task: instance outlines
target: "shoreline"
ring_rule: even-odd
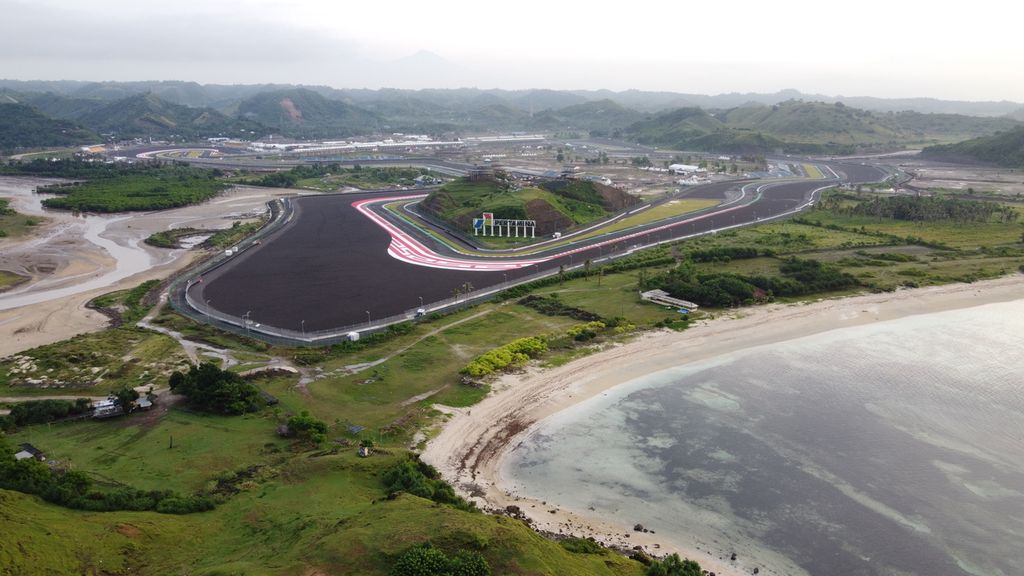
[[[592,537],[612,547],[628,550],[640,545],[649,554],[661,555],[674,552],[700,562],[702,569],[721,575],[750,574],[755,565],[728,561],[730,550],[712,550],[690,543],[670,542],[669,535],[634,532],[629,518],[614,523],[590,513],[565,509],[555,503],[516,495],[500,472],[505,458],[544,419],[627,382],[671,368],[762,346],[854,326],[1024,298],[1024,274],[1013,274],[1005,277],[968,284],[953,284],[792,304],[773,304],[731,311],[712,319],[700,321],[684,332],[659,331],[646,333],[626,343],[617,344],[557,368],[543,370],[532,368],[523,373],[502,376],[493,386],[492,393],[476,405],[466,408],[436,407],[449,415],[439,434],[429,442],[421,455],[424,461],[436,467],[457,492],[489,512],[506,513],[507,507],[515,506],[538,532],[567,536]]]

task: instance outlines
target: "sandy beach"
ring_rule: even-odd
[[[614,523],[587,515],[587,511],[568,510],[551,501],[536,501],[513,493],[500,473],[504,457],[543,419],[628,381],[664,370],[750,348],[859,325],[1024,298],[1024,275],[1016,274],[1003,278],[969,284],[956,284],[795,304],[776,304],[740,310],[698,323],[685,332],[660,331],[646,334],[549,371],[533,369],[501,378],[485,400],[467,409],[438,407],[450,415],[447,422],[421,455],[425,461],[435,466],[459,492],[488,510],[502,511],[516,505],[539,531],[591,537],[623,549],[639,546],[656,555],[674,552],[699,561],[704,569],[727,575],[751,574],[752,566],[729,561],[729,550],[699,548],[697,543],[669,542],[665,535],[635,532],[628,517]]]

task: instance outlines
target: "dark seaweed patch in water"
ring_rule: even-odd
[[[717,498],[727,502],[732,514],[757,526],[755,537],[794,560],[812,575],[853,576],[903,572],[933,576],[967,574],[941,549],[910,529],[855,502],[835,486],[802,469],[801,462],[777,448],[778,443],[761,438],[804,438],[806,443],[816,445],[814,458],[830,452],[840,461],[863,446],[887,446],[905,456],[921,446],[913,441],[897,447],[892,444],[902,436],[884,432],[888,426],[866,411],[850,411],[836,405],[816,410],[783,410],[786,414],[744,423],[745,414],[723,414],[687,400],[684,387],[663,387],[635,392],[624,402],[637,407],[626,412],[629,430],[639,438],[670,436],[681,440],[668,448],[650,448],[648,453],[664,463],[660,479],[678,498],[714,508]],[[645,418],[644,406],[656,405],[669,412],[670,417]],[[848,473],[869,463],[852,461],[842,467],[844,480],[849,478]],[[930,467],[926,462],[914,463],[908,472]],[[715,457],[722,449],[733,457],[732,461]],[[871,483],[871,475],[865,472],[858,480]],[[803,402],[800,396],[787,398],[787,402]]]

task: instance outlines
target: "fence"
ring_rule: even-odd
[[[224,313],[192,298],[189,290],[196,282],[193,278],[224,265],[236,256],[220,255],[190,273],[182,291],[180,279],[171,286],[171,302],[178,311],[192,318],[238,334],[243,334],[276,344],[293,345],[325,345],[349,339],[349,333],[369,334],[399,323],[416,319],[419,308],[412,308],[391,316],[324,330],[310,331],[282,328],[252,322],[251,318],[240,317]],[[450,312],[480,303],[509,288],[583,267],[583,263],[539,271],[535,273],[421,306],[425,315],[441,312]],[[608,263],[631,255],[636,251],[682,240],[742,227],[752,223],[748,222],[725,226],[719,229],[654,239],[643,244],[634,244],[623,250],[607,254],[590,261],[593,266]],[[272,205],[272,221],[266,226],[239,246],[243,252],[251,248],[261,238],[273,232],[291,220],[291,204],[286,198],[281,200],[279,211]],[[809,201],[785,212],[760,218],[760,223],[796,214],[810,206],[817,194],[828,186],[824,186],[811,192]]]

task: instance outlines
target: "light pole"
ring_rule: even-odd
[[[246,333],[249,334],[249,327],[251,314],[251,310],[249,310],[243,317],[246,330]]]
[[[302,337],[305,338],[304,324],[304,320],[305,319],[301,320],[301,325]]]
[[[422,308],[424,304],[424,301],[422,296],[419,296],[420,307]]]
[[[508,280],[507,277],[507,273],[504,273],[503,271],[503,279],[504,279],[503,283],[506,284],[507,284]]]
[[[371,322],[371,318],[370,311],[366,311],[367,317],[367,324],[369,328],[369,326]]]

